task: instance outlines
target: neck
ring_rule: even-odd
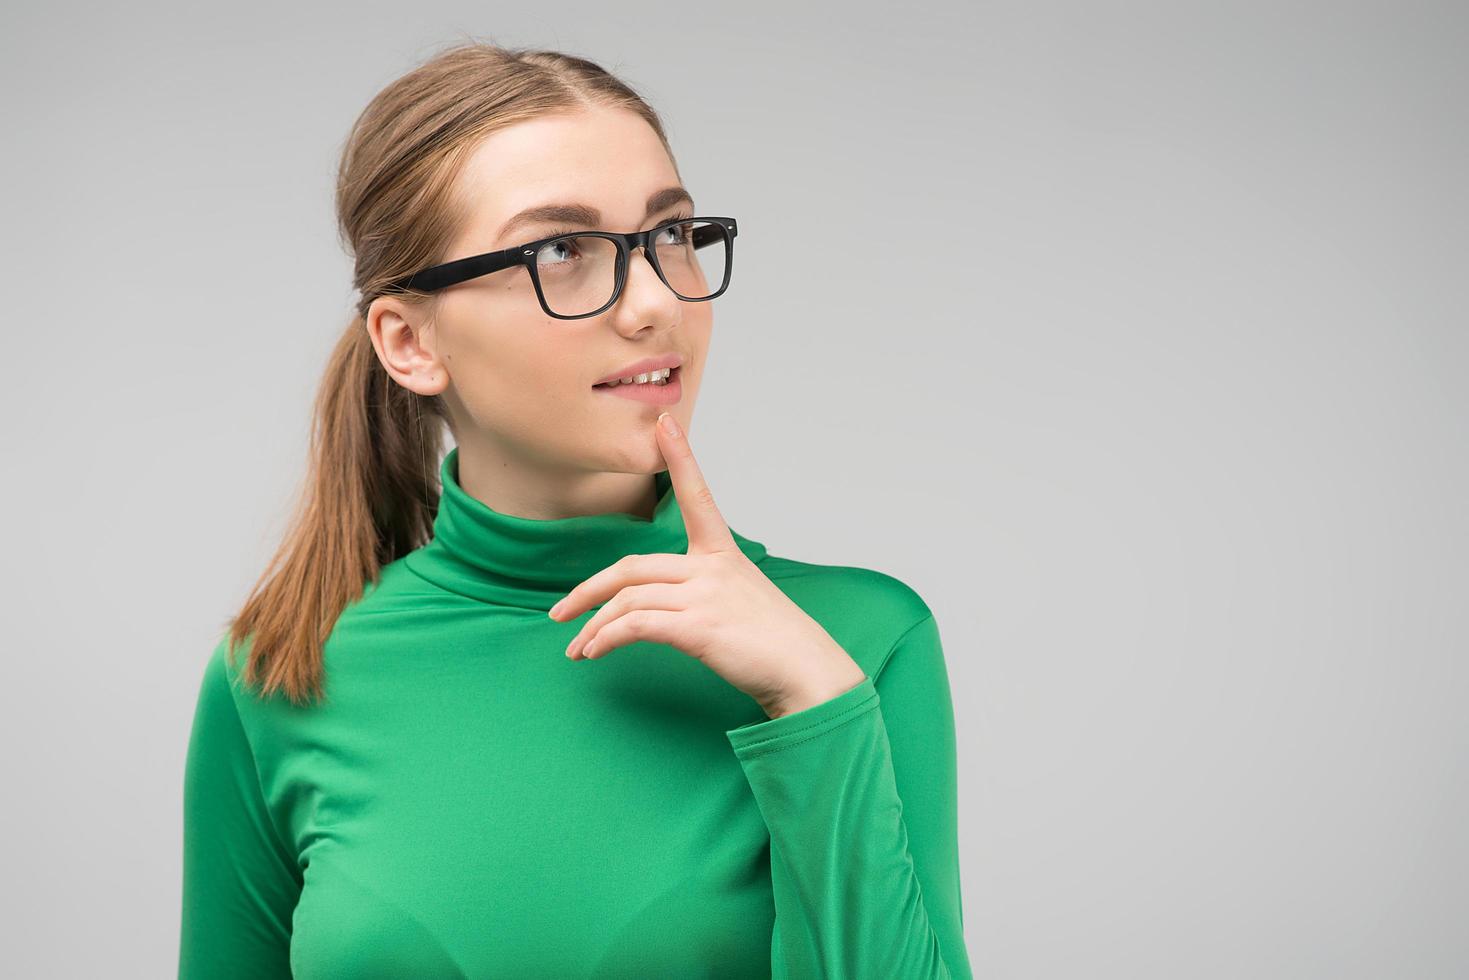
[[[590,515],[617,513],[650,520],[660,497],[654,475],[546,467],[535,462],[511,458],[493,451],[483,452],[471,446],[470,453],[458,453],[458,484],[469,495],[500,514],[535,520],[550,521]]]
[[[577,513],[586,507],[566,506],[567,494],[558,492],[556,506],[548,507],[532,502],[500,505],[526,511],[520,514],[503,511],[470,493],[460,480],[458,447],[449,452],[440,465],[441,493],[431,542],[404,557],[413,572],[450,592],[496,604],[546,610],[579,583],[628,554],[687,553],[687,533],[669,474],[665,469],[650,477],[633,475],[634,480],[651,482],[652,506],[632,498],[627,509]],[[730,529],[741,550],[757,564],[766,554],[765,546]],[[534,513],[564,515],[548,517],[527,516]],[[647,483],[637,491],[640,497],[647,489]]]

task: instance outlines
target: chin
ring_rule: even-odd
[[[620,438],[601,440],[602,452],[598,452],[595,467],[604,471],[652,475],[667,468],[655,435],[650,424],[644,434],[626,432]]]

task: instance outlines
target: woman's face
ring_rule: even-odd
[[[665,468],[653,428],[659,414],[667,410],[688,430],[712,330],[712,302],[682,302],[663,284],[641,250],[631,254],[625,287],[616,303],[599,315],[573,320],[554,319],[541,308],[526,266],[517,266],[440,290],[434,315],[387,296],[373,302],[385,311],[373,333],[380,357],[395,379],[418,393],[444,395],[460,452],[507,465],[528,465],[549,471],[582,470],[648,474]],[[624,110],[599,109],[520,122],[485,138],[468,161],[455,192],[468,210],[462,232],[446,253],[450,259],[506,248],[566,231],[589,230],[629,232],[695,213],[688,199],[672,198],[647,214],[649,199],[681,183],[657,134],[636,114]],[[666,405],[622,397],[592,386],[637,360],[664,354],[681,355],[678,399]],[[524,209],[551,204],[583,204],[599,212],[600,222],[507,222]]]

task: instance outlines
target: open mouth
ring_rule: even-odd
[[[681,377],[681,367],[670,368],[667,378],[663,380],[657,380],[625,382],[621,380],[596,384],[594,388],[604,388],[660,387],[671,384]]]

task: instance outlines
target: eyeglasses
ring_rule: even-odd
[[[732,244],[737,232],[735,219],[727,217],[691,217],[671,220],[648,230],[625,234],[593,231],[565,233],[501,250],[449,261],[391,281],[387,289],[431,292],[484,275],[521,265],[527,266],[541,307],[552,317],[571,320],[601,314],[618,300],[626,282],[630,253],[641,246],[657,275],[682,301],[699,302],[713,299],[727,290],[732,266]]]

